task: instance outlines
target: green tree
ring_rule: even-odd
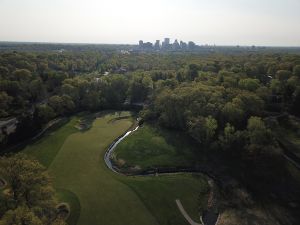
[[[48,103],[51,108],[55,111],[57,115],[62,115],[70,113],[75,109],[75,105],[70,96],[66,95],[60,96],[55,95],[55,96],[50,97]]]
[[[48,101],[49,106],[54,110],[56,114],[61,115],[64,113],[64,109],[63,100],[60,96],[56,95],[55,95],[51,97],[50,97]]]
[[[282,83],[277,79],[272,79],[270,86],[271,89],[274,94],[279,94],[283,92],[284,88],[283,83]]]
[[[245,117],[245,113],[243,109],[238,105],[231,102],[227,102],[229,103],[226,103],[222,110],[222,114],[225,119],[226,122],[231,122],[229,123],[233,124],[237,126],[240,126],[242,123]]]
[[[0,117],[4,117],[8,115],[7,109],[8,110],[9,110],[9,106],[13,99],[12,97],[7,94],[7,93],[2,91],[1,93],[0,91]]]
[[[300,86],[298,86],[294,92],[293,94],[292,105],[292,109],[295,114],[299,116],[300,116],[300,106],[299,108],[300,102]]]
[[[0,78],[5,79],[3,78],[8,78],[9,71],[7,67],[1,66],[0,67]]]
[[[68,83],[64,83],[66,84],[63,84],[61,88],[62,94],[70,96],[74,102],[78,103],[80,97],[79,94],[79,89]]]
[[[25,155],[19,153],[12,156],[0,157],[0,176],[6,180],[8,184],[8,188],[7,193],[2,201],[2,202],[6,202],[4,211],[1,217],[0,224],[10,225],[51,225],[55,223],[57,215],[57,212],[55,207],[57,203],[54,194],[54,189],[52,188],[50,178],[45,168],[36,160],[31,159]]]
[[[299,77],[300,79],[300,65],[296,65],[293,69],[293,73],[294,75]]]
[[[260,117],[250,117],[248,121],[247,129],[251,144],[260,145],[266,145],[270,143],[270,141],[272,141],[271,131],[268,129],[266,127],[264,123]]]
[[[236,152],[236,150],[239,150],[243,148],[244,144],[244,137],[243,132],[237,131],[235,129],[231,124],[227,123],[224,129],[224,133],[219,138],[219,143],[222,149],[228,151],[232,152]]]
[[[259,80],[250,78],[246,78],[248,79],[243,79],[239,81],[239,87],[246,90],[250,91],[254,91],[260,87],[260,85]]]
[[[291,77],[292,73],[290,71],[286,70],[280,70],[276,72],[276,78],[280,81],[285,81],[289,79]]]
[[[26,206],[22,206],[12,210],[8,210],[3,216],[0,221],[0,225],[43,225],[42,221],[27,207]]]
[[[50,120],[55,117],[55,113],[53,109],[48,105],[46,104],[41,104],[43,105],[38,105],[36,108],[36,113],[37,119],[41,122],[39,123],[44,124],[46,123]]]
[[[195,139],[201,143],[204,144],[209,144],[213,139],[216,133],[218,126],[217,121],[212,117],[211,116],[204,118],[205,117],[192,118],[190,122],[188,123],[189,131],[190,135]]]
[[[192,81],[198,76],[198,66],[195,64],[190,64],[188,67],[187,74],[187,78]]]
[[[275,145],[275,143],[270,129],[268,129],[263,121],[260,117],[252,117],[248,119],[247,132],[249,140],[249,143],[246,149],[249,156],[256,158],[260,158],[266,155],[271,155],[273,152]]]
[[[17,69],[13,74],[14,78],[19,81],[26,81],[30,80],[32,76],[30,71],[26,69]]]

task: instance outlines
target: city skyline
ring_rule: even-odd
[[[142,40],[140,40],[138,44],[139,50],[181,50],[185,51],[186,50],[194,50],[199,46],[192,41],[185,42],[181,40],[179,43],[178,39],[174,39],[174,42],[172,42],[171,38],[165,38],[161,41],[162,40],[157,40],[153,43],[148,41],[149,42],[145,42]]]
[[[179,40],[192,40],[197,43],[213,45],[225,45],[288,46],[300,46],[300,32],[298,22],[300,18],[298,11],[300,7],[300,0],[275,0],[271,2],[267,0],[255,0],[251,1],[241,0],[229,0],[225,1],[217,0],[208,1],[198,0],[188,0],[184,1],[176,0],[132,0],[128,1],[114,0],[51,0],[0,0],[0,41],[35,42],[76,43],[130,44],[135,44],[138,39],[149,40],[161,39],[166,36],[175,37]]]

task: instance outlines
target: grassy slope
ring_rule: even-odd
[[[107,123],[118,115],[110,115],[100,118],[95,121],[91,129],[83,133],[75,133],[69,136],[66,140],[49,169],[51,174],[55,177],[54,183],[57,188],[61,188],[69,190],[75,193],[79,197],[81,208],[81,212],[78,225],[96,224],[114,225],[123,224],[129,225],[144,224],[155,225],[156,221],[133,191],[127,186],[113,177],[111,172],[107,169],[103,161],[103,156],[107,148],[113,141],[117,137],[124,133],[133,123],[130,119],[119,120],[112,123]]]
[[[73,117],[67,124],[61,127],[57,130],[52,132],[50,131],[46,133],[43,137],[36,142],[27,146],[22,152],[30,155],[38,159],[47,169],[54,159],[56,155],[59,151],[64,142],[69,135],[78,131],[74,126],[76,123],[78,119],[77,117]]]
[[[116,163],[120,166],[120,162],[125,163],[121,166],[124,168],[129,167],[133,167],[137,165],[141,168],[145,169],[149,167],[164,167],[180,166],[184,167],[193,165],[195,161],[196,149],[191,147],[190,140],[183,134],[178,132],[162,130],[150,125],[143,125],[140,129],[128,137],[121,143],[117,146],[114,154]]]
[[[76,195],[70,191],[63,189],[58,189],[56,194],[58,199],[62,202],[65,202],[69,204],[71,212],[67,220],[67,223],[71,225],[76,225],[80,215],[81,205],[80,207],[80,202]]]
[[[80,215],[78,225],[95,224],[116,225],[121,224],[132,225],[152,225],[187,224],[177,208],[175,204],[175,199],[180,199],[187,212],[195,221],[199,221],[199,214],[197,210],[199,203],[206,204],[205,190],[207,189],[207,183],[203,177],[196,177],[189,175],[179,175],[152,177],[126,177],[114,174],[105,167],[103,157],[108,145],[117,137],[130,127],[132,123],[131,119],[112,120],[119,116],[110,114],[96,120],[91,129],[85,132],[78,132],[73,128],[78,118],[74,118],[67,124],[51,134],[41,139],[37,143],[26,148],[25,152],[38,157],[47,166],[54,160],[49,169],[54,178],[55,185],[58,190],[58,197],[61,201],[68,202],[71,207],[71,214],[68,220],[69,224],[74,225]],[[199,196],[201,191],[203,191],[201,199]]]
[[[78,132],[78,130],[74,128],[75,124],[77,123],[78,117],[72,117],[67,123],[58,129],[54,131],[51,130],[45,134],[42,138],[32,144],[26,146],[23,152],[38,159],[44,166],[48,168],[56,156],[63,144],[66,139],[73,133]],[[57,197],[61,202],[65,202],[69,203],[71,209],[71,213],[67,221],[71,225],[76,225],[79,217],[81,208],[79,200],[75,194],[67,190],[63,189],[57,189]]]
[[[144,203],[156,218],[160,225],[168,225],[172,224],[181,225],[187,225],[187,222],[179,211],[175,202],[176,198],[180,200],[183,206],[191,218],[196,222],[200,221],[200,211],[206,207],[207,203],[207,194],[209,190],[206,180],[203,176],[187,174],[177,174],[175,175],[163,175],[156,177],[128,178],[124,182],[130,186],[140,197]]]

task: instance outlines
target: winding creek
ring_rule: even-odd
[[[139,126],[136,126],[134,129],[130,130],[120,137],[110,145],[110,146],[106,152],[104,158],[105,163],[109,169],[116,173],[121,174],[121,173],[116,170],[113,165],[111,161],[111,157],[114,150],[119,143],[132,133],[138,130]]]
[[[126,175],[119,171],[115,168],[112,162],[112,156],[113,152],[119,143],[122,141],[131,134],[139,129],[140,126],[135,126],[135,127],[128,131],[113,142],[109,147],[104,156],[104,160],[106,165],[109,169],[115,173],[122,175]],[[188,223],[192,225],[216,225],[218,222],[219,214],[215,214],[212,210],[208,210],[202,215],[201,220],[201,224],[199,224],[191,220],[192,219],[187,219]],[[167,172],[167,174],[184,173],[192,173],[188,171],[185,172],[181,170],[177,171]],[[158,172],[154,172],[156,173],[150,173],[146,175],[142,175],[142,174],[139,176],[152,176]],[[189,218],[189,217],[186,213],[182,213],[185,218]],[[179,206],[179,210],[182,212],[183,211]],[[176,204],[178,204],[177,202],[180,200],[176,200]],[[159,173],[162,174],[164,173]]]

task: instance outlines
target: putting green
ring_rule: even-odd
[[[197,208],[199,201],[199,195],[201,190],[205,192],[207,188],[206,182],[204,178],[195,177],[187,175],[165,176],[157,178],[153,177],[127,177],[120,175],[114,173],[107,168],[104,162],[103,157],[108,147],[117,137],[121,135],[132,126],[133,120],[129,116],[129,111],[120,113],[108,113],[95,120],[91,128],[84,132],[75,131],[70,128],[74,126],[74,119],[64,126],[50,135],[45,137],[36,144],[29,146],[25,149],[25,153],[35,156],[47,165],[50,164],[48,170],[54,179],[54,185],[57,190],[64,190],[57,195],[63,201],[69,201],[71,206],[76,210],[71,213],[71,220],[69,221],[71,225],[76,224],[76,219],[78,225],[146,225],[188,224],[181,215],[175,204],[175,199],[180,199],[190,215],[196,222],[199,215]],[[50,154],[51,157],[45,161],[45,154]],[[205,195],[202,199],[206,200]]]

